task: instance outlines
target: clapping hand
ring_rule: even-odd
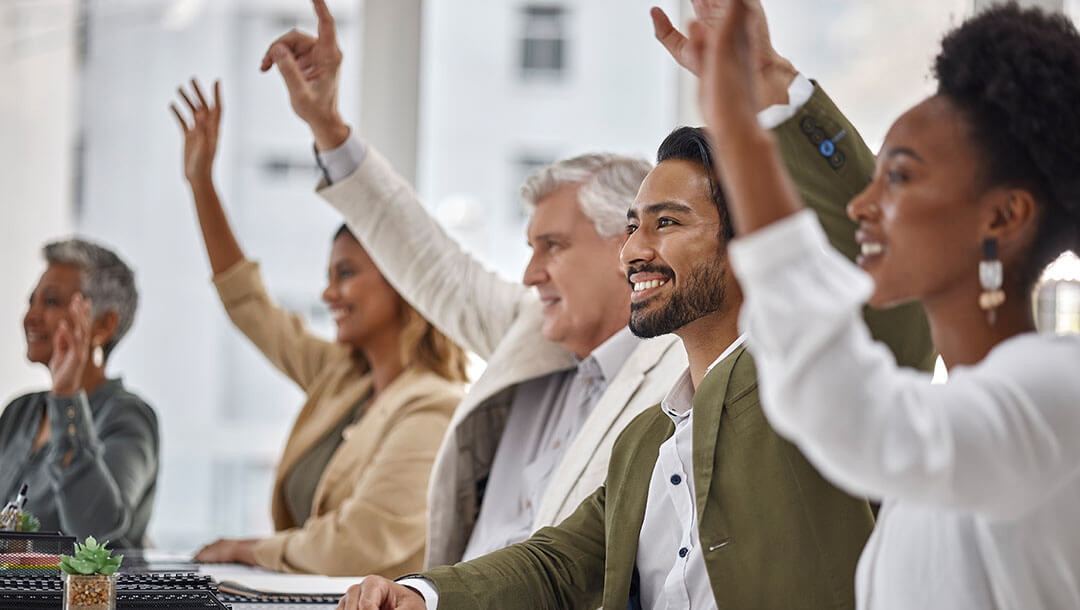
[[[59,397],[71,397],[81,388],[83,372],[89,358],[91,315],[91,302],[77,292],[71,299],[68,308],[70,317],[61,320],[53,336],[53,350],[48,365],[52,378],[52,393]]]
[[[316,145],[321,151],[338,147],[349,136],[349,129],[339,115],[337,108],[337,96],[342,54],[337,42],[335,22],[324,0],[312,0],[318,22],[316,38],[294,29],[272,42],[263,58],[260,69],[264,72],[276,64],[289,92],[291,106],[297,115],[309,125],[315,138]]]
[[[184,137],[184,164],[185,176],[192,185],[201,182],[210,183],[213,160],[216,155],[219,128],[222,109],[220,94],[220,81],[215,81],[213,88],[214,103],[210,106],[196,80],[192,79],[190,84],[198,103],[195,103],[182,87],[177,90],[190,110],[192,119],[190,126],[175,103],[169,106],[180,124]]]

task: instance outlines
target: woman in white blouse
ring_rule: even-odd
[[[802,210],[769,134],[754,121],[750,72],[754,13],[737,0],[722,23],[711,33],[700,23],[691,28],[691,47],[705,66],[701,102],[711,130],[725,135],[713,143],[739,236],[730,246],[730,257],[746,297],[740,320],[757,363],[764,409],[776,429],[795,442],[826,476],[849,491],[884,499],[878,524],[859,562],[856,587],[859,608],[1037,609],[1080,608],[1080,338],[1036,335],[1029,295],[1040,270],[1065,248],[1078,248],[1080,210],[1080,36],[1066,18],[1010,5],[981,13],[947,35],[935,64],[938,92],[902,115],[888,131],[871,185],[848,206],[863,250],[856,267],[830,248],[812,214]],[[885,347],[872,342],[859,313],[864,304],[887,306],[915,299],[925,306],[935,343],[951,372],[947,385],[930,385],[928,375],[898,367]]]

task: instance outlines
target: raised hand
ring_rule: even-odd
[[[700,22],[691,23],[688,53],[704,68],[700,79],[699,100],[710,133],[717,171],[720,175],[735,226],[739,234],[749,233],[799,210],[801,206],[798,196],[785,170],[773,137],[759,125],[755,115],[761,106],[760,98],[762,83],[756,72],[755,60],[760,55],[755,46],[759,41],[753,34],[756,29],[755,20],[762,18],[753,9],[756,0],[733,0],[730,9],[719,24],[710,28]]]
[[[63,398],[73,396],[81,387],[83,374],[89,357],[90,348],[91,306],[90,300],[84,298],[77,292],[69,303],[69,318],[61,320],[56,331],[53,335],[53,352],[48,364],[52,379],[52,393]]]
[[[210,106],[196,80],[192,79],[190,84],[198,102],[193,101],[182,87],[176,89],[190,110],[192,120],[190,126],[175,103],[169,105],[180,124],[184,137],[184,165],[185,175],[190,183],[210,182],[212,174],[212,167],[216,152],[222,107],[220,95],[220,81],[215,81],[213,88],[214,103]]]
[[[767,22],[760,0],[693,0],[692,4],[700,26],[707,31],[721,27],[726,16],[736,3],[747,13],[749,28],[746,33],[752,50],[750,65],[758,92],[756,109],[761,110],[774,104],[787,103],[787,90],[797,73],[791,63],[777,52],[772,45]],[[689,38],[676,29],[662,9],[654,6],[651,10],[655,36],[679,64],[696,76],[701,77],[704,67],[700,50],[695,51]]]
[[[754,23],[759,18],[743,0],[733,0],[733,5],[723,20],[710,27],[699,21],[691,22],[687,53],[704,68],[699,83],[699,103],[706,122],[713,134],[726,134],[747,124],[752,127],[757,125],[755,115],[759,106],[757,100],[760,84],[755,74],[758,39],[753,35]],[[726,138],[715,138],[713,148],[724,148]]]
[[[382,577],[376,576],[366,576],[361,584],[351,586],[337,606],[337,610],[426,610],[426,603],[423,597],[414,590]]]
[[[294,29],[274,41],[269,47],[262,60],[260,69],[264,72],[276,64],[289,92],[291,106],[297,115],[309,125],[315,138],[316,146],[321,150],[328,150],[341,145],[349,135],[349,130],[337,110],[337,96],[342,54],[337,44],[335,22],[324,0],[312,0],[318,21],[317,38]]]

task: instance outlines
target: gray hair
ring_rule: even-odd
[[[133,271],[113,252],[101,246],[79,239],[69,239],[47,244],[43,249],[43,254],[48,264],[64,264],[76,267],[80,272],[80,289],[83,295],[91,301],[91,319],[95,320],[107,312],[115,311],[118,319],[116,331],[103,348],[106,357],[131,327],[137,306],[138,298]]]
[[[644,179],[652,168],[652,164],[643,158],[607,153],[583,155],[559,161],[532,173],[525,181],[520,190],[523,205],[529,213],[533,213],[539,201],[548,196],[557,189],[568,184],[579,184],[577,199],[582,212],[593,221],[597,233],[602,237],[609,238],[624,233],[626,225],[626,214]]]

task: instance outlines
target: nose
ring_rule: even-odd
[[[522,281],[525,286],[533,287],[545,283],[550,280],[548,274],[542,262],[538,253],[534,251],[525,269]]]
[[[644,230],[639,229],[628,235],[624,243],[620,252],[620,266],[625,275],[629,272],[629,267],[654,260],[656,255],[655,250]]]
[[[846,208],[847,214],[849,218],[858,223],[877,219],[880,212],[880,208],[878,202],[879,195],[873,181],[849,202]]]
[[[35,304],[32,300],[29,304],[23,319],[24,328],[33,323],[41,321],[41,307],[35,305]]]
[[[333,281],[329,281],[326,287],[322,293],[321,297],[324,303],[329,303],[334,300],[337,296],[337,289]]]

